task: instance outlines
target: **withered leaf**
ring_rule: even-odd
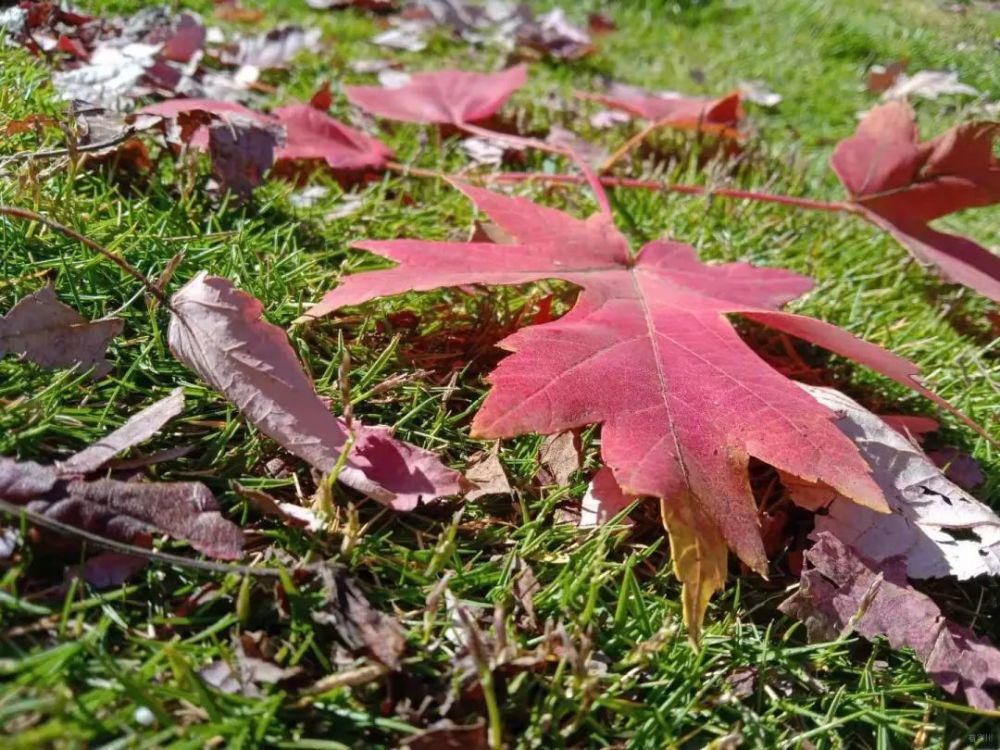
[[[923,664],[929,676],[948,693],[962,696],[971,706],[993,710],[994,702],[986,689],[1000,686],[1000,652],[986,640],[976,637],[971,631],[947,620],[933,601],[907,583],[905,561],[894,557],[879,564],[865,558],[827,531],[814,535],[815,545],[805,554],[810,567],[803,572],[800,590],[780,605],[782,611],[804,622],[811,640],[832,640],[846,630],[852,630],[868,640],[885,635],[893,648],[911,647]]]
[[[94,472],[104,465],[113,457],[149,439],[158,433],[169,420],[181,413],[184,405],[183,389],[177,388],[167,397],[144,409],[133,416],[118,429],[66,460],[57,464],[57,469],[60,475],[83,475]]]
[[[240,529],[221,515],[214,497],[206,485],[196,482],[158,483],[126,482],[109,479],[100,479],[95,481],[75,480],[57,483],[49,493],[28,503],[30,509],[55,519],[113,539],[129,542],[152,530],[189,542],[197,550],[209,556],[225,559],[236,559],[242,552],[243,536]]]
[[[838,429],[855,443],[867,463],[889,506],[891,513],[879,513],[851,502],[829,487],[809,483],[784,474],[784,480],[795,502],[813,509],[825,507],[827,513],[816,516],[816,530],[829,532],[867,558],[877,563],[896,556],[903,559],[910,578],[931,578],[949,576],[965,579],[985,574],[1000,575],[1000,517],[947,478],[939,467],[905,437],[860,405],[836,390],[802,385],[819,402],[834,412]]]
[[[475,457],[466,471],[466,479],[475,486],[466,495],[467,500],[472,501],[484,496],[512,493],[512,488],[508,480],[503,466],[499,458],[499,443],[495,443],[490,450]]]
[[[356,582],[343,570],[333,571],[325,567],[320,573],[327,593],[326,609],[312,613],[315,622],[332,626],[346,645],[355,650],[364,652],[370,657],[393,670],[399,669],[401,657],[407,645],[402,628],[396,619],[373,608]]]
[[[52,286],[47,286],[36,292],[23,298],[0,319],[0,356],[13,352],[43,367],[51,369],[74,366],[92,370],[93,377],[99,378],[108,374],[113,366],[105,357],[108,342],[122,331],[123,321],[117,317],[89,322],[72,308],[60,302]]]
[[[540,466],[538,478],[541,483],[547,485],[566,486],[575,472],[579,471],[582,465],[581,447],[579,436],[574,430],[568,430],[545,437],[539,450],[538,459]]]
[[[259,120],[233,114],[226,119],[213,122],[208,125],[208,146],[211,157],[213,176],[223,191],[229,190],[240,199],[248,199],[254,188],[262,182],[265,172],[273,165],[275,152],[283,139],[283,133],[279,127],[263,123]]]

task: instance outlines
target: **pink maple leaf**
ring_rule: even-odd
[[[498,73],[489,74],[452,70],[414,74],[406,85],[392,89],[375,86],[345,86],[345,94],[352,103],[372,114],[389,119],[416,123],[459,124],[480,122],[493,116],[519,87],[525,84],[527,76],[527,66],[521,64]]]

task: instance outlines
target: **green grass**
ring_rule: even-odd
[[[518,490],[514,498],[395,516],[337,490],[337,531],[317,538],[257,518],[232,488],[235,481],[291,499],[315,486],[307,470],[293,462],[294,476],[273,478],[263,466],[282,452],[173,360],[165,344],[166,313],[148,307],[136,282],[67,238],[23,223],[0,221],[0,311],[39,286],[40,271],[52,272],[60,297],[90,317],[118,314],[126,330],[112,345],[113,375],[97,383],[75,373],[47,372],[9,358],[0,361],[0,455],[50,462],[86,445],[173,387],[184,385],[188,407],[145,451],[190,443],[192,453],[151,470],[158,479],[206,481],[233,520],[259,531],[261,560],[338,559],[354,571],[377,606],[402,620],[410,644],[402,675],[333,690],[303,704],[297,689],[266,688],[264,699],[239,698],[205,687],[195,673],[214,659],[231,656],[239,632],[266,631],[283,666],[302,666],[310,680],[366,662],[345,655],[330,630],[311,620],[323,597],[316,584],[242,579],[152,565],[128,584],[110,592],[60,584],[62,567],[76,558],[24,543],[0,578],[0,722],[7,747],[391,747],[432,721],[455,688],[450,616],[443,606],[425,612],[427,598],[447,571],[450,591],[488,625],[497,607],[518,650],[538,647],[543,634],[525,626],[513,592],[518,560],[527,561],[540,583],[534,607],[562,641],[561,657],[534,671],[497,675],[496,693],[508,744],[521,747],[701,747],[738,733],[747,747],[996,747],[999,717],[972,713],[933,686],[911,655],[854,638],[808,646],[802,629],[774,609],[795,582],[780,559],[768,583],[733,567],[729,587],[709,608],[704,644],[694,651],[680,628],[679,587],[669,571],[667,545],[653,525],[632,535],[610,527],[587,535],[557,520],[560,503],[581,496],[597,458],[597,431],[584,435],[589,468],[568,488],[538,488],[533,482],[540,438],[505,440],[500,454]],[[825,158],[874,100],[860,85],[867,65],[909,56],[912,68],[954,68],[989,101],[1000,95],[1000,71],[992,45],[1000,30],[1000,16],[972,5],[964,16],[918,1],[636,2],[613,3],[619,28],[591,58],[575,64],[539,63],[509,109],[531,127],[559,123],[613,147],[631,130],[592,132],[580,110],[555,112],[538,104],[542,94],[592,88],[606,75],[651,87],[720,94],[744,78],[763,78],[786,98],[774,112],[751,110],[762,143],[733,177],[733,184],[830,199],[840,195]],[[77,228],[156,277],[176,253],[185,253],[171,290],[202,269],[225,276],[263,301],[269,320],[285,326],[344,274],[382,264],[348,245],[359,238],[466,238],[474,215],[468,202],[444,184],[390,176],[363,189],[363,209],[345,219],[323,219],[340,204],[340,189],[307,211],[292,208],[286,183],[269,182],[246,207],[214,203],[198,188],[185,191],[165,157],[151,181],[122,187],[100,173],[22,169],[0,180],[0,202],[32,207]],[[691,242],[708,261],[739,260],[793,269],[816,277],[818,288],[793,309],[828,320],[917,361],[935,389],[982,424],[992,423],[999,369],[983,300],[921,272],[896,243],[856,220],[771,205],[616,191],[612,201],[621,226],[636,244],[665,234]],[[337,400],[336,370],[347,346],[355,411],[366,420],[393,425],[400,437],[437,451],[458,469],[487,445],[468,439],[468,420],[486,391],[482,376],[498,358],[490,344],[556,285],[539,285],[474,297],[448,292],[389,300],[291,334],[322,394]],[[346,61],[390,54],[367,43],[374,23],[354,13],[319,13],[268,1],[269,20],[292,18],[321,26],[334,44],[273,81],[275,102],[306,97],[324,80],[359,81]],[[998,505],[1000,462],[993,447],[921,399],[869,372],[803,349],[831,368],[828,380],[882,411],[933,414],[945,424],[938,441],[972,451],[991,478],[977,496]],[[59,113],[44,63],[0,46],[0,124],[36,112]],[[944,582],[934,587],[952,617],[1000,639],[1000,585]],[[437,149],[422,127],[382,125],[380,133],[402,160],[449,171],[464,165],[453,141]],[[425,53],[397,55],[410,68],[489,67],[501,62],[440,36]],[[917,103],[924,135],[932,135],[967,117],[968,99]],[[996,247],[999,210],[986,208],[945,222]],[[594,209],[586,191],[530,188],[523,193],[581,215]],[[690,142],[664,135],[677,145],[676,179],[704,181]],[[761,673],[752,696],[735,699],[726,677],[751,666]],[[457,701],[450,716],[462,722],[486,715],[480,701]],[[0,156],[40,147],[32,135],[3,139]],[[371,399],[368,391],[391,375],[428,370]],[[89,5],[105,13],[137,8],[126,0]],[[412,700],[410,713],[385,710],[405,696]],[[535,154],[528,168],[563,168]],[[399,311],[416,312],[416,327],[400,325]],[[141,706],[153,715],[148,726],[136,718]],[[338,96],[334,114],[350,114]]]

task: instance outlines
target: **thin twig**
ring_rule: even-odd
[[[847,202],[830,202],[784,195],[717,187],[680,184],[633,178],[600,177],[599,181],[603,186],[646,189],[695,195],[715,196],[775,203],[794,206],[805,209],[832,212],[857,212],[856,206]],[[578,175],[512,172],[507,172],[482,176],[483,181],[505,183],[538,182],[550,184],[585,184],[586,180]]]
[[[28,151],[11,154],[0,161],[0,168],[14,162],[30,160],[55,158],[89,152],[97,151],[115,146],[128,140],[136,135],[137,131],[133,127],[129,127],[121,133],[106,140],[84,145],[79,145],[72,148],[63,148],[44,151]]]
[[[112,262],[129,275],[140,282],[150,294],[169,310],[173,309],[166,294],[143,274],[122,257],[75,230],[59,222],[31,210],[14,206],[0,205],[0,215],[39,223],[70,238],[75,239]]]
[[[15,518],[25,518],[32,524],[58,533],[85,541],[99,547],[123,554],[130,555],[185,569],[192,569],[216,573],[233,574],[272,578],[280,577],[285,569],[252,566],[235,563],[224,563],[195,559],[149,549],[108,538],[49,517],[36,511],[0,499],[0,512]],[[323,561],[318,563],[313,563],[302,568],[310,571],[329,566],[337,567],[335,563]]]

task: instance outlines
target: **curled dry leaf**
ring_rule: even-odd
[[[825,508],[826,513],[816,516],[815,529],[831,533],[859,554],[877,563],[892,558],[903,559],[909,578],[929,578],[954,576],[961,580],[981,575],[1000,575],[1000,517],[944,476],[941,470],[918,448],[875,415],[836,390],[802,385],[807,392],[837,415],[837,428],[855,443],[872,471],[872,477],[882,490],[891,511],[887,514],[877,513],[849,501],[830,489],[786,477],[786,483],[795,502],[811,509]]]
[[[392,438],[387,427],[354,425],[352,447],[348,446],[352,434],[343,421],[334,416],[319,397],[282,330],[262,319],[263,308],[259,301],[236,288],[228,280],[202,272],[173,296],[168,340],[175,357],[233,403],[261,431],[324,474],[335,469],[343,450],[352,450],[337,476],[340,482],[398,510],[408,510],[442,496],[458,494],[462,488],[460,475],[444,466],[434,454]]]
[[[419,123],[456,124],[471,123],[485,120],[493,116],[519,87],[525,85],[528,68],[522,64],[496,74],[485,74],[454,70],[413,74],[406,85],[392,89],[370,86],[347,86],[344,90],[347,97],[352,103],[370,113],[388,119]]]
[[[491,447],[489,451],[473,459],[465,473],[465,478],[473,484],[473,488],[466,494],[466,498],[469,502],[488,495],[510,495],[513,491],[499,457],[499,443],[497,442]]]
[[[858,213],[868,221],[891,234],[919,261],[936,267],[945,278],[967,286],[995,301],[1000,301],[1000,257],[965,237],[931,229],[929,222],[956,211],[1000,203],[1000,165],[993,153],[993,143],[1000,131],[1000,123],[976,122],[962,124],[927,142],[919,142],[914,113],[908,104],[898,101],[873,108],[859,125],[854,135],[838,144],[831,158],[832,167],[849,194]]]
[[[144,409],[133,416],[118,429],[64,461],[57,463],[57,470],[62,476],[75,475],[84,475],[97,471],[115,456],[149,439],[158,433],[169,420],[181,413],[184,405],[183,391],[178,387],[167,397]]]
[[[276,150],[284,135],[280,128],[270,123],[262,123],[256,118],[249,118],[238,115],[232,115],[223,121],[212,122],[208,126],[208,148],[211,158],[213,177],[222,191],[229,191],[242,200],[248,199],[254,188],[261,184],[265,174],[273,164]]]
[[[540,466],[538,478],[541,483],[548,485],[564,486],[568,485],[573,474],[581,469],[582,461],[580,438],[576,431],[569,430],[545,437],[539,450],[538,459]]]
[[[885,635],[893,648],[911,647],[923,664],[929,676],[949,694],[960,696],[976,708],[994,709],[994,701],[986,689],[1000,687],[1000,652],[986,640],[978,638],[969,630],[947,620],[933,601],[907,583],[905,561],[894,557],[875,564],[828,532],[815,534],[815,545],[805,553],[809,568],[803,571],[800,590],[779,606],[782,611],[804,622],[812,641],[833,640],[843,633],[853,631],[869,640]]]
[[[29,503],[28,507],[49,517],[115,539],[131,542],[151,529],[189,543],[195,549],[209,556],[224,559],[233,559],[241,556],[243,536],[239,528],[223,517],[211,492],[205,485],[197,482],[160,483],[126,482],[109,479],[99,479],[94,481],[74,480],[56,483],[50,493]]]
[[[123,331],[123,321],[117,317],[90,322],[72,308],[60,302],[52,286],[45,286],[41,290],[23,298],[0,319],[0,357],[12,352],[48,369],[76,366],[86,370],[90,368],[95,379],[110,373],[112,365],[105,357],[109,341]]]
[[[549,434],[601,422],[601,453],[625,493],[660,498],[672,536],[691,522],[704,534],[718,533],[750,568],[766,573],[767,562],[747,473],[750,456],[809,481],[823,481],[860,504],[886,511],[885,501],[857,447],[834,426],[834,414],[760,359],[738,335],[728,317],[733,314],[812,342],[868,366],[929,397],[936,398],[919,383],[915,365],[823,321],[779,311],[779,307],[810,289],[811,280],[787,271],[733,263],[712,266],[701,263],[692,247],[676,242],[652,241],[634,255],[606,213],[582,221],[556,210],[470,186],[458,186],[515,242],[511,244],[437,242],[409,240],[359,242],[358,246],[398,262],[393,269],[349,276],[308,313],[313,316],[387,295],[474,284],[517,284],[556,278],[581,287],[576,307],[560,320],[524,328],[501,343],[512,352],[488,378],[493,387],[471,426],[474,437],[499,438],[534,432]],[[725,545],[710,545],[721,558],[705,568],[714,572],[724,566]],[[688,612],[692,632],[698,627],[694,612]]]

